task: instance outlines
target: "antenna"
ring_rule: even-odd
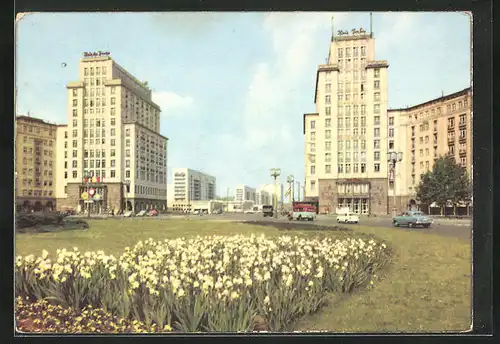
[[[370,38],[373,38],[373,32],[372,28],[373,18],[372,12],[370,12]]]
[[[332,30],[331,41],[333,41],[334,37],[334,16],[331,17]]]

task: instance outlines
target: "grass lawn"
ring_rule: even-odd
[[[469,329],[471,322],[471,244],[465,240],[398,229],[352,226],[356,233],[372,234],[390,243],[394,251],[393,264],[385,270],[372,288],[361,290],[341,299],[336,295],[332,295],[327,305],[316,314],[302,318],[292,329],[297,330],[328,330],[336,332],[417,332],[464,331]],[[314,236],[319,232],[289,230],[280,231],[272,227],[251,226],[246,224],[197,220],[126,219],[122,220],[90,220],[90,230],[35,234],[16,234],[16,255],[40,254],[44,248],[53,256],[58,248],[70,249],[75,246],[82,251],[101,250],[118,257],[126,246],[131,247],[140,240],[151,238],[158,240],[183,236],[212,235],[251,234],[282,235],[280,234]],[[335,232],[326,232],[321,234],[341,236],[350,234]]]

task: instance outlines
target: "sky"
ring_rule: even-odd
[[[215,12],[187,13],[34,13],[24,16],[16,25],[16,58],[17,114],[26,114],[60,124],[68,123],[66,83],[77,80],[79,60],[86,51],[109,51],[113,59],[141,81],[147,81],[153,92],[153,99],[162,109],[160,133],[169,138],[168,154],[169,182],[172,167],[186,167],[207,173],[217,178],[217,193],[224,196],[228,187],[233,195],[236,184],[256,185],[272,183],[270,168],[281,168],[281,183],[291,174],[298,181],[304,181],[303,113],[316,112],[314,101],[316,71],[319,64],[324,64],[328,55],[333,15],[335,31],[362,27],[369,31],[370,20],[368,12],[249,12],[219,13]],[[378,12],[373,14],[373,29],[375,40],[375,59],[389,62],[388,99],[390,109],[410,106],[469,87],[471,78],[470,65],[470,18],[468,14],[455,12]]]

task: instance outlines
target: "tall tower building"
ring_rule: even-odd
[[[67,207],[82,210],[90,206],[92,214],[112,210],[132,210],[136,211],[153,208],[161,210],[166,209],[167,189],[167,138],[160,134],[160,107],[152,101],[152,93],[146,82],[139,81],[110,57],[108,53],[85,53],[79,64],[78,81],[67,83],[68,101],[68,125],[58,127],[56,195],[58,200],[58,208]],[[85,194],[92,188],[91,195]]]
[[[318,200],[321,213],[334,212],[337,207],[348,207],[356,213],[369,214],[386,214],[388,210],[387,200],[388,176],[386,156],[388,131],[387,114],[387,61],[378,61],[375,57],[375,40],[372,32],[368,33],[363,29],[347,31],[339,30],[337,36],[332,34],[329,51],[328,63],[318,66],[314,101],[316,105],[316,112],[304,114],[305,160],[305,200]]]

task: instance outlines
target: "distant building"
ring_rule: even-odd
[[[268,193],[270,197],[270,203],[268,204],[274,205],[275,185],[273,184],[263,184],[259,186],[259,190],[262,190]],[[284,185],[277,182],[276,189],[278,205],[279,206],[284,204]]]
[[[169,208],[174,211],[186,212],[192,210],[193,202],[196,201],[208,201],[215,200],[216,196],[216,178],[205,173],[187,168],[172,168],[173,179],[173,183],[169,184],[168,188],[170,191],[168,198]]]
[[[257,206],[268,205],[272,204],[272,194],[270,193],[265,189],[261,187],[258,187],[256,190],[256,198],[255,203]]]
[[[27,116],[17,116],[15,124],[15,199],[17,211],[30,211],[55,210],[56,206],[55,188],[56,184],[55,180],[56,176],[55,172],[56,164],[56,133],[57,125],[48,123],[40,119]]]
[[[251,201],[256,202],[256,189],[243,184],[240,184],[235,187],[235,201],[238,202]]]

